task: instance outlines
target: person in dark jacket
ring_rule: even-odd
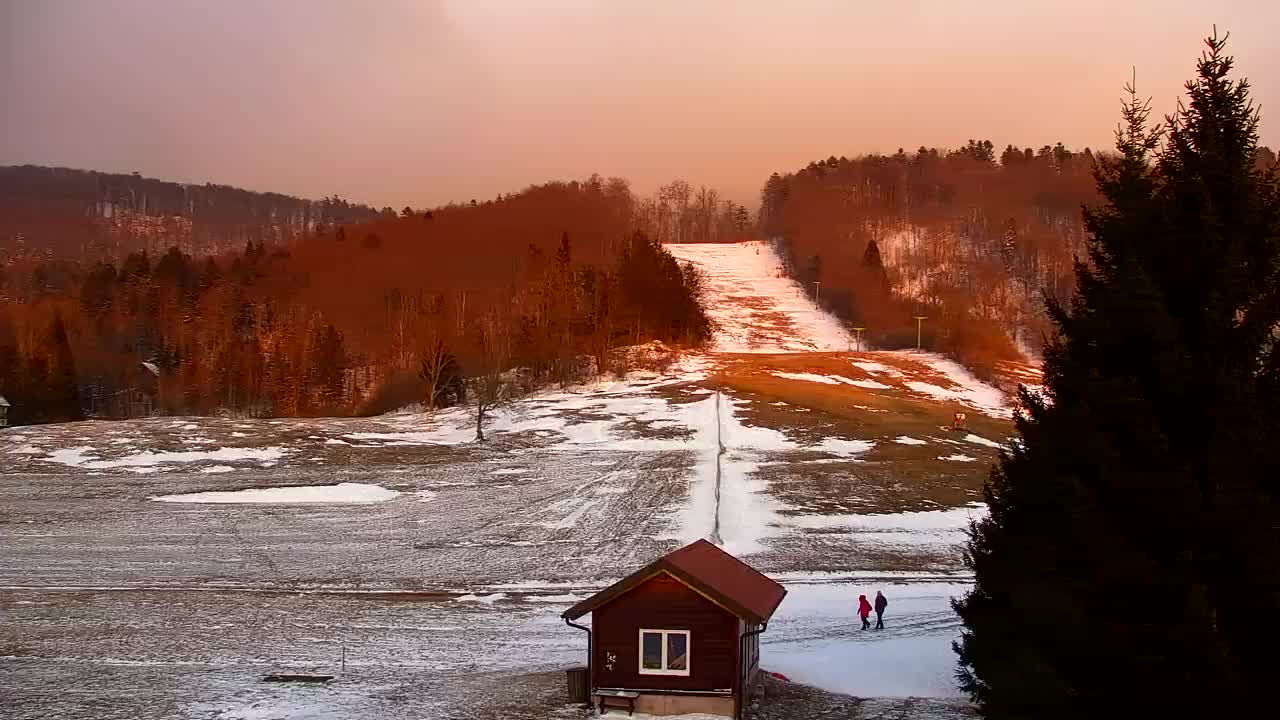
[[[871,605],[868,601],[865,595],[860,595],[859,601],[858,614],[861,618],[862,624],[861,630],[870,629],[870,625],[868,617],[872,609]]]
[[[877,616],[877,621],[875,629],[884,629],[883,618],[883,614],[887,606],[888,602],[881,592],[877,591],[874,603],[874,609]]]

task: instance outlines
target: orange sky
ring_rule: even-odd
[[[1140,89],[1162,113],[1171,109],[1212,24],[1232,33],[1229,48],[1263,108],[1263,142],[1276,146],[1280,119],[1268,122],[1267,109],[1280,103],[1280,1],[1252,0],[1214,2],[1019,1],[615,0],[406,1],[252,0],[0,0],[0,164],[32,163],[129,172],[182,181],[222,183],[313,197],[336,193],[367,204],[418,207],[488,197],[547,180],[581,178],[593,173],[626,176],[641,193],[675,177],[718,187],[730,197],[753,206],[766,175],[830,156],[962,144],[970,137],[1023,145],[1110,146],[1122,86],[1136,65]]]

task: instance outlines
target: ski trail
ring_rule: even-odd
[[[819,308],[810,297],[813,288],[804,288],[783,274],[781,262],[770,246],[762,241],[727,244],[706,243],[694,244],[671,244],[663,246],[682,263],[691,263],[703,271],[708,279],[704,301],[715,327],[712,349],[718,352],[745,353],[776,353],[841,351],[849,349],[850,336],[837,319]]]

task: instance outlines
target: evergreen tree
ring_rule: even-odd
[[[1166,136],[1147,128],[1148,105],[1130,94],[1118,140],[1120,158],[1100,161],[1096,176],[1104,206],[1086,212],[1090,258],[1076,267],[1077,290],[1069,308],[1049,302],[1057,333],[1045,350],[1045,396],[1023,392],[1018,441],[1004,453],[985,490],[990,513],[972,527],[966,556],[977,583],[955,607],[966,627],[957,649],[962,684],[988,718],[1173,717],[1234,717],[1257,705],[1280,664],[1272,644],[1280,634],[1280,446],[1273,437],[1280,428],[1280,198],[1275,172],[1254,167],[1258,117],[1249,100],[1247,82],[1227,79],[1233,63],[1214,36]]]
[[[557,265],[566,268],[570,265],[572,256],[572,250],[568,232],[564,230],[555,257]]]
[[[15,418],[11,421],[15,424],[29,424],[55,422],[60,419],[52,411],[50,403],[49,360],[47,354],[35,352],[25,355],[23,365],[19,371],[15,391],[16,399],[10,398],[16,407]]]
[[[317,325],[312,329],[310,354],[311,388],[317,391],[321,409],[332,412],[340,406],[344,398],[345,369],[348,363],[342,333],[326,322],[323,326]]]
[[[782,214],[783,206],[789,193],[788,183],[776,171],[769,178],[762,192],[762,199],[759,217],[761,231],[768,239],[783,235]]]
[[[48,359],[45,368],[43,393],[44,397],[42,404],[46,420],[53,421],[83,420],[83,411],[81,406],[74,360],[61,313],[55,313],[49,332],[46,347]]]
[[[863,265],[874,277],[882,280],[887,277],[880,250],[875,239],[870,239],[864,252],[863,259]]]
[[[811,291],[815,293],[815,299],[816,301],[819,291],[818,287],[814,284],[822,282],[823,261],[820,255],[811,256],[807,265],[804,282],[806,292]]]

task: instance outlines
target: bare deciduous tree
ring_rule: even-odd
[[[455,363],[442,338],[436,335],[427,341],[420,357],[420,369],[419,374],[426,386],[426,404],[428,410],[434,410],[440,407],[440,401],[445,392],[450,371]]]
[[[476,442],[484,442],[483,425],[486,415],[509,398],[510,385],[504,374],[509,363],[511,350],[509,318],[497,312],[489,312],[478,320],[472,334],[476,352],[476,372],[466,381],[476,407]]]

